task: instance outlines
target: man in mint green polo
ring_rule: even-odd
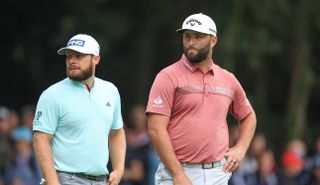
[[[116,87],[110,82],[95,77],[95,69],[100,60],[99,52],[100,48],[96,40],[91,36],[84,34],[77,34],[70,39],[65,47],[58,50],[57,54],[66,56],[66,70],[67,78],[50,86],[41,95],[38,102],[33,124],[34,138],[34,147],[37,159],[43,174],[45,183],[49,185],[83,184],[102,185],[108,184],[113,185],[119,184],[124,171],[124,164],[126,145],[121,110],[120,96]],[[113,171],[109,174],[107,167],[110,154]]]

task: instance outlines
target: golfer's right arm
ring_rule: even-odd
[[[52,152],[50,146],[50,142],[52,138],[52,135],[45,133],[37,131],[34,131],[34,137],[33,144],[35,152],[36,157],[40,166],[41,170],[47,185],[60,185],[60,183],[58,179],[57,173],[54,167]]]
[[[189,178],[185,174],[183,169],[175,154],[167,129],[169,121],[169,117],[163,115],[151,113],[148,113],[148,132],[150,136],[153,145],[159,156],[161,160],[170,172],[173,178],[174,185],[192,185],[192,183]]]

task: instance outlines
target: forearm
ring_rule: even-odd
[[[34,136],[34,144],[33,142],[35,154],[45,180],[48,185],[60,185],[56,171],[54,167],[53,158],[51,149],[49,145],[49,142],[45,137],[44,133],[35,133]]]
[[[175,154],[173,146],[168,133],[167,130],[154,130],[149,128],[148,132],[149,132],[150,137],[154,147],[158,154],[161,160],[168,169],[173,176],[183,173],[183,169]]]
[[[112,166],[114,170],[118,171],[121,175],[122,176],[124,172],[125,155],[126,151],[126,146],[125,133],[123,129],[121,128],[122,129],[112,131],[110,132],[109,141],[110,157],[112,162]]]
[[[241,121],[239,127],[239,135],[236,146],[242,148],[246,152],[251,142],[255,132],[256,126],[256,116],[254,111],[252,111],[247,117],[242,120]]]

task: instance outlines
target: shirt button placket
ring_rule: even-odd
[[[207,81],[206,75],[205,74],[203,78],[204,86],[204,95],[207,97],[209,94],[209,85]]]

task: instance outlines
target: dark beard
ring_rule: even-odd
[[[82,71],[82,73],[80,75],[76,76],[72,76],[68,75],[68,71],[67,73],[67,75],[71,80],[78,81],[82,81],[86,80],[93,75],[92,63],[86,70]]]
[[[200,63],[205,60],[207,59],[210,47],[210,42],[209,44],[202,48],[197,50],[199,54],[193,55],[188,54],[188,49],[184,47],[184,53],[188,60],[192,63]]]

